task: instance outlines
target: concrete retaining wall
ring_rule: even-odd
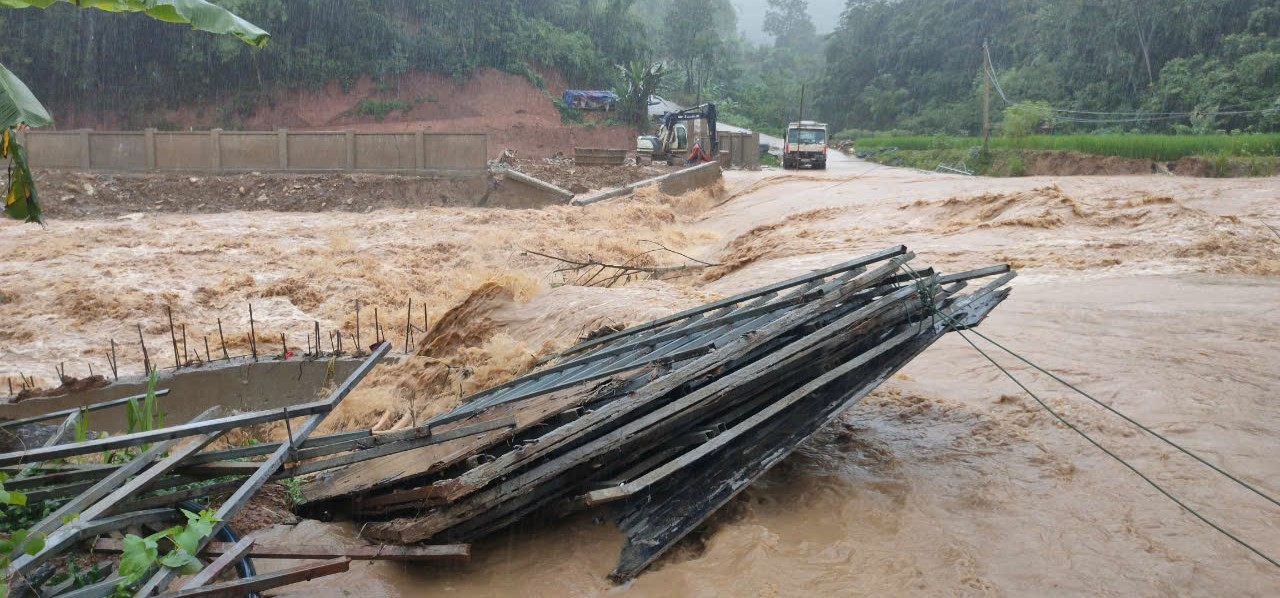
[[[505,170],[495,177],[494,186],[487,199],[486,206],[520,209],[537,209],[553,205],[566,205],[575,196],[572,192],[513,170]]]
[[[640,181],[590,196],[575,198],[570,203],[574,205],[586,205],[628,195],[640,188],[655,185],[664,193],[670,195],[681,195],[700,188],[710,187],[723,178],[720,162],[709,162],[700,165],[657,177]]]
[[[246,411],[273,409],[316,400],[323,393],[328,365],[327,360],[253,361],[242,360],[223,364],[160,374],[157,389],[170,389],[170,395],[158,398],[168,426],[185,422],[212,406],[221,405],[229,410]],[[20,419],[60,410],[79,407],[146,393],[146,379],[124,379],[107,387],[60,397],[32,399],[13,404],[0,404],[0,419]],[[127,427],[124,405],[91,412],[89,416],[89,429],[96,431],[106,431],[114,434],[126,431]],[[339,359],[335,365],[334,379],[338,382],[346,378],[362,361],[357,359]],[[45,423],[56,425],[60,421],[54,420]]]
[[[479,134],[428,133],[424,132],[390,133],[260,131],[248,132],[214,130],[203,132],[164,132],[149,130],[130,132],[78,131],[20,131],[20,141],[27,146],[30,163],[34,168],[118,172],[187,172],[230,173],[256,171],[293,172],[360,172],[449,174],[458,172],[479,173],[487,169],[487,136]]]

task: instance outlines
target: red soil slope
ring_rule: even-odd
[[[321,89],[282,91],[258,105],[251,116],[238,121],[245,130],[334,130],[468,132],[489,134],[489,154],[494,158],[507,148],[515,150],[521,158],[544,158],[560,153],[571,155],[573,147],[634,148],[635,131],[628,127],[608,127],[591,122],[601,115],[588,114],[588,125],[562,125],[560,115],[549,97],[522,77],[484,68],[460,84],[450,77],[431,73],[412,73],[377,84],[366,76],[345,91],[336,81]],[[214,127],[219,113],[230,108],[227,102],[212,102],[149,114],[146,123],[164,122],[197,129]],[[86,111],[67,106],[55,110],[59,129],[90,128],[112,130],[127,129],[128,115]],[[409,110],[391,110],[381,118],[355,115],[355,107],[363,100],[398,100],[409,103]],[[546,74],[546,90],[557,98],[566,87],[556,74]]]

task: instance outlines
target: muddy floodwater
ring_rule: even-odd
[[[917,262],[951,271],[1008,262],[1020,270],[1012,295],[979,330],[1272,495],[1280,493],[1280,234],[1280,179],[1201,179],[1167,176],[988,179],[932,174],[843,160],[824,172],[727,173],[724,190],[683,199],[644,194],[632,200],[538,212],[441,208],[344,213],[139,214],[121,219],[53,221],[48,229],[0,223],[0,318],[0,376],[52,375],[52,363],[90,360],[112,339],[136,338],[135,323],[161,347],[163,305],[171,305],[198,337],[219,317],[243,338],[241,305],[253,300],[258,325],[276,335],[318,320],[325,329],[351,328],[356,297],[402,324],[405,298],[425,301],[433,320],[453,305],[469,303],[477,317],[459,331],[446,359],[415,357],[378,373],[345,403],[334,426],[374,425],[443,410],[467,392],[516,374],[534,358],[601,324],[636,322],[901,243],[918,253]],[[603,511],[522,524],[477,543],[467,565],[414,565],[356,562],[349,573],[288,588],[292,596],[1023,596],[1280,596],[1280,570],[1209,528],[1055,420],[953,333],[739,496],[636,581],[616,587],[605,579],[623,542]],[[992,353],[1068,419],[1200,512],[1268,555],[1280,556],[1280,510],[997,351]],[[656,244],[720,265],[674,280],[637,282],[614,289],[578,287],[524,249],[622,260]],[[274,540],[317,544],[356,537],[352,524],[306,522],[263,531]],[[460,364],[472,373],[457,379],[447,366]],[[677,259],[659,252],[653,264]],[[259,563],[260,571],[291,565]]]

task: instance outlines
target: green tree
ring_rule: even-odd
[[[981,124],[976,94],[981,94],[984,38],[989,39],[1000,88],[994,91],[996,106],[1040,100],[1059,110],[1055,131],[1084,131],[1105,128],[1159,132],[1188,126],[1194,113],[1201,111],[1221,129],[1276,130],[1275,101],[1280,94],[1280,77],[1274,70],[1280,24],[1280,0],[910,0],[850,0],[836,30],[829,36],[818,98],[820,111],[839,128],[891,128],[922,133],[976,133]],[[901,96],[902,102],[890,119],[890,99]]]
[[[673,0],[667,12],[667,29],[665,38],[668,53],[685,74],[682,92],[692,94],[704,88],[716,63],[716,54],[722,49],[723,43],[716,26],[714,11],[708,9],[706,0]]]
[[[648,110],[648,101],[661,83],[666,73],[665,64],[644,60],[636,60],[618,66],[624,83],[618,88],[618,93],[621,98],[621,108],[625,119],[640,129],[642,133],[647,131],[649,123]]]
[[[820,41],[814,24],[809,14],[807,0],[767,0],[768,9],[765,15],[764,31],[774,37],[774,47],[806,51],[816,51],[820,46]]]

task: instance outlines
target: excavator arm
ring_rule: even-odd
[[[719,154],[719,143],[717,125],[717,110],[715,104],[709,102],[677,112],[669,112],[664,115],[662,127],[664,134],[663,142],[667,147],[671,147],[675,133],[675,123],[679,121],[706,120],[708,127],[708,134],[711,145],[710,155],[714,156]]]

